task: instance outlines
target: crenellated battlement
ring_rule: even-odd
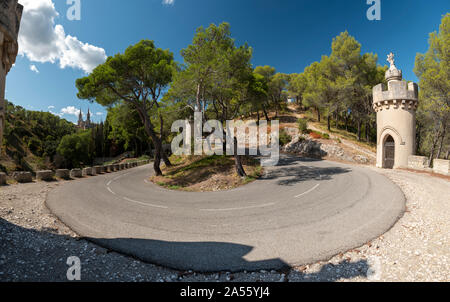
[[[373,88],[373,107],[376,112],[379,112],[383,110],[395,109],[416,110],[418,105],[418,101],[419,97],[418,92],[418,85],[412,82],[408,83],[402,79],[402,71],[395,66],[394,54],[390,53],[387,60],[391,66],[386,72],[385,77],[388,83],[387,87],[383,84],[379,84]]]
[[[388,110],[393,106],[394,109],[417,109],[419,96],[418,95],[418,85],[412,82],[408,83],[403,80],[401,81],[393,80],[388,83],[388,87],[383,84],[376,85],[373,89],[373,107],[376,112],[384,109]]]

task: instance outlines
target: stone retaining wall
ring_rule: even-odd
[[[95,166],[93,169],[95,170],[95,174],[98,175],[103,173],[103,168],[100,166]]]
[[[101,166],[89,167],[82,169],[75,169],[71,170],[65,169],[59,169],[54,172],[50,170],[36,171],[36,180],[41,181],[50,181],[55,179],[55,178],[68,180],[72,178],[81,178],[87,176],[95,176],[103,173],[114,172],[133,168],[148,164],[150,163],[150,160],[141,160],[143,161],[130,162],[126,163],[116,164],[105,166]],[[33,177],[31,172],[14,172],[11,177],[17,181],[17,182],[22,183],[33,182]],[[7,182],[7,176],[4,172],[0,172],[0,185],[5,185]]]
[[[46,170],[42,171],[37,171],[36,174],[36,180],[41,181],[50,181],[54,179],[54,175],[53,171],[49,170]]]
[[[433,162],[433,172],[436,173],[445,175],[449,176],[450,174],[450,162],[449,160],[445,160],[435,159]]]
[[[86,168],[85,167],[82,171],[82,176],[92,176],[92,168],[90,167]]]
[[[32,174],[31,172],[14,172],[12,175],[13,179],[20,183],[28,183],[33,181]]]
[[[72,171],[71,169],[70,176],[73,178],[81,178],[82,176],[82,170],[80,169],[73,169]]]
[[[408,159],[408,168],[418,170],[425,170],[429,168],[429,161],[427,157],[421,156],[409,156]]]
[[[70,171],[67,169],[58,169],[55,174],[57,178],[64,179],[69,179],[70,177]]]

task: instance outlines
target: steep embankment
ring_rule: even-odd
[[[42,112],[30,111],[8,102],[6,110],[6,118],[4,135],[0,156],[0,171],[7,172],[18,170],[28,171],[32,171],[49,168],[53,160],[56,153],[56,149],[62,137],[75,132],[75,126],[71,123],[59,117],[47,112]]]

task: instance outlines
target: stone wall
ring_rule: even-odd
[[[408,159],[408,168],[418,170],[425,170],[429,168],[429,161],[427,157],[421,156],[409,156]]]
[[[433,162],[433,172],[436,173],[445,175],[450,176],[450,162],[449,160],[445,160],[435,159]]]

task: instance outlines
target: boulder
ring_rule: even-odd
[[[43,171],[37,171],[36,174],[36,180],[39,181],[49,181],[54,180],[54,172],[50,170],[45,170]]]
[[[73,169],[72,171],[71,169],[70,176],[73,178],[81,178],[82,176],[82,170],[80,169]]]
[[[55,174],[57,178],[64,179],[70,179],[70,171],[67,169],[60,169],[56,170]]]
[[[14,172],[12,175],[13,179],[20,183],[27,183],[32,182],[32,173],[30,172]]]
[[[82,171],[82,176],[91,176],[93,175],[92,170],[92,168],[90,167],[86,167],[88,168],[84,168]]]
[[[103,173],[103,167],[101,166],[96,166],[92,168],[95,170],[95,174],[98,175]]]

